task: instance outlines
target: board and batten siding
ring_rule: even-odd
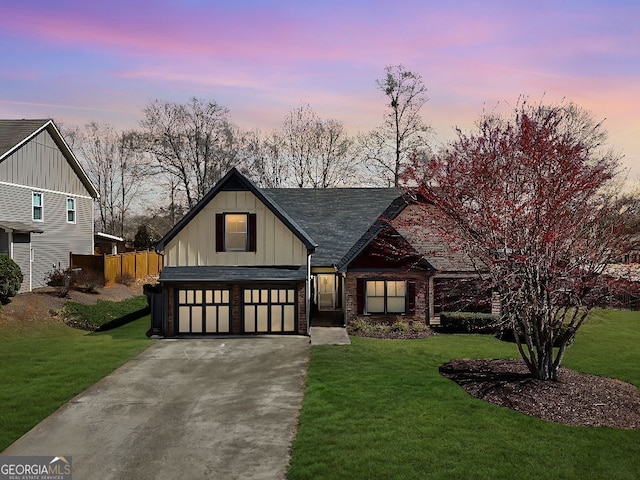
[[[79,195],[90,196],[89,192],[69,163],[49,132],[45,129],[0,162],[0,180],[11,184],[24,185]]]
[[[307,261],[307,251],[303,242],[270,210],[250,191],[221,191],[167,244],[164,254],[164,266],[198,266],[231,265],[272,266],[279,265],[304,265]],[[220,213],[256,213],[256,252],[216,252],[216,227],[215,216]]]

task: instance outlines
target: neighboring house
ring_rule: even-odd
[[[69,252],[80,254],[93,254],[93,201],[99,195],[52,120],[0,120],[0,253],[8,254],[20,267],[24,277],[21,292],[29,291],[33,288],[44,286],[46,274],[56,268],[66,269],[69,265]]]
[[[102,232],[96,232],[94,235],[94,254],[99,255],[107,254],[108,255],[115,255],[119,253],[124,253],[127,251],[126,247],[126,243],[124,238]]]
[[[162,307],[155,308],[152,321],[154,332],[161,335],[287,333],[308,334],[310,325],[345,324],[362,314],[383,319],[399,317],[433,323],[439,323],[434,297],[439,279],[473,276],[473,266],[462,252],[448,245],[425,218],[429,215],[428,208],[413,205],[398,189],[380,188],[296,189],[260,189],[233,168],[155,247],[164,257],[164,267],[160,277]]]

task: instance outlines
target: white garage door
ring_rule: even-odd
[[[296,292],[294,288],[252,288],[243,290],[243,324],[245,333],[296,333]]]
[[[230,293],[229,289],[182,289],[177,292],[178,304],[178,334],[194,334],[199,333],[206,334],[231,333]]]

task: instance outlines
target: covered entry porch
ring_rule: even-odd
[[[345,326],[345,315],[343,307],[345,303],[345,276],[332,268],[313,268],[311,283],[312,288],[311,297],[311,326],[323,327]]]

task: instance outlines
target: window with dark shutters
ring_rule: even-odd
[[[416,286],[415,282],[407,282],[407,306],[406,310],[408,315],[415,315]]]
[[[365,279],[359,278],[357,279],[356,288],[357,312],[359,315],[364,313],[365,299]]]
[[[216,252],[235,251],[239,251],[256,252],[257,246],[256,235],[257,237],[257,218],[256,214],[245,214],[224,213],[220,214],[216,214]],[[236,217],[244,215],[246,217],[246,228],[244,247],[241,247],[242,243],[238,236],[242,231],[226,232],[227,215]],[[231,249],[227,245],[235,245]],[[243,225],[245,221],[241,221]]]
[[[216,214],[216,252],[225,252],[224,245],[224,214]]]
[[[248,214],[248,247],[247,252],[256,252],[256,239],[257,223],[256,214]]]

